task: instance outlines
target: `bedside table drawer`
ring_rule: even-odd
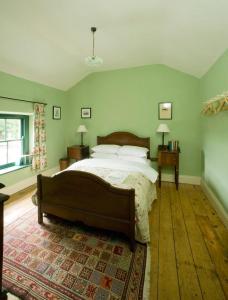
[[[89,147],[87,146],[79,147],[81,146],[72,146],[67,148],[67,154],[68,158],[79,160],[81,160],[81,159],[89,157]]]
[[[68,146],[67,153],[68,157],[70,158],[77,159],[81,159],[81,152],[79,148],[69,147]]]
[[[161,152],[160,154],[159,152],[158,163],[158,164],[163,165],[171,166],[175,166],[178,162],[178,155],[177,155],[174,153],[165,152]]]

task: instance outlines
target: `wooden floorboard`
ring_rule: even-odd
[[[191,199],[192,195],[189,191],[189,185],[180,185],[179,195],[180,197],[181,205],[185,221],[186,227],[188,234],[190,245],[192,250],[192,254],[202,293],[202,298],[210,300],[219,300],[226,299],[216,271],[215,266],[211,258],[199,226],[197,221],[197,217],[195,214],[191,204]]]
[[[173,185],[169,185],[169,192],[171,196],[171,211],[172,215],[174,236],[177,267],[179,282],[180,295],[181,299],[191,300],[192,299],[202,299],[202,296],[200,287],[199,280],[195,267],[194,261],[192,256],[192,252],[185,224],[185,222],[180,203],[179,194]]]
[[[151,244],[151,273],[150,300],[206,299],[211,300],[217,300],[228,299],[228,232],[215,211],[199,186],[183,184],[181,183],[177,192],[173,183],[162,183],[161,189],[158,188],[158,198],[154,203],[149,218],[150,224]],[[34,192],[34,187],[16,194],[6,203],[4,208],[5,218],[5,224],[9,224],[28,211],[33,207],[31,200],[31,196]]]
[[[10,197],[10,198],[4,205],[4,224],[7,225],[14,221],[15,220],[33,207],[32,203],[31,198],[35,191],[35,187],[33,185],[32,187],[17,193]]]
[[[203,215],[208,217],[209,218],[212,225],[218,236],[220,241],[228,251],[228,237],[227,230],[216,212],[210,204],[208,200],[200,187],[195,185],[191,187],[194,189],[194,195],[193,199],[197,199],[196,200],[201,206],[202,212],[200,212],[200,215]]]
[[[192,206],[195,213],[198,224],[201,231],[209,253],[213,262],[215,266],[216,271],[224,292],[228,299],[228,246],[223,243],[226,236],[225,233],[226,229],[222,226],[215,225],[215,228],[212,222],[210,216],[205,208],[205,203],[202,202],[202,194],[197,191],[192,192],[194,188],[190,187],[189,188],[192,196],[190,197]],[[216,220],[217,225],[219,220]]]
[[[157,299],[158,297],[158,286],[159,256],[159,219],[160,201],[156,200],[155,200],[153,204],[153,209],[150,214],[149,218],[150,222],[150,234],[151,242],[150,246],[151,250],[151,284],[150,291],[151,291],[150,295],[151,299]]]
[[[176,300],[180,299],[179,286],[178,281],[176,260],[175,251],[172,220],[171,211],[170,195],[167,188],[166,183],[163,184],[164,188],[161,189],[160,200],[160,215],[159,219],[160,223],[159,240],[159,263],[158,286],[158,299],[171,299],[169,300],[176,299]]]

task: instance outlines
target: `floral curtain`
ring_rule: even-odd
[[[45,116],[44,105],[42,104],[35,103],[34,106],[34,112],[35,116],[34,123],[34,146],[33,151],[32,168],[35,170],[42,170],[46,168],[47,166],[46,144],[46,137],[45,120]]]

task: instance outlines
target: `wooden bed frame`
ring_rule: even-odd
[[[81,221],[85,224],[99,228],[120,232],[126,235],[130,240],[130,247],[133,252],[135,248],[135,193],[134,189],[128,190],[114,187],[110,184],[99,177],[90,173],[79,171],[66,171],[51,177],[47,177],[42,175],[38,175],[37,180],[38,210],[38,221],[41,225],[43,221],[43,213],[47,213],[72,221]],[[133,134],[126,132],[115,132],[104,137],[97,137],[97,144],[107,144],[130,145],[145,147],[150,149],[150,138],[141,138]]]

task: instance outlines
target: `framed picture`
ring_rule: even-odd
[[[53,119],[58,120],[62,119],[61,118],[61,107],[57,106],[53,106]]]
[[[81,118],[85,119],[86,118],[91,118],[91,108],[81,108]]]
[[[161,120],[171,120],[172,118],[172,103],[170,102],[160,102],[158,105],[158,119]]]

